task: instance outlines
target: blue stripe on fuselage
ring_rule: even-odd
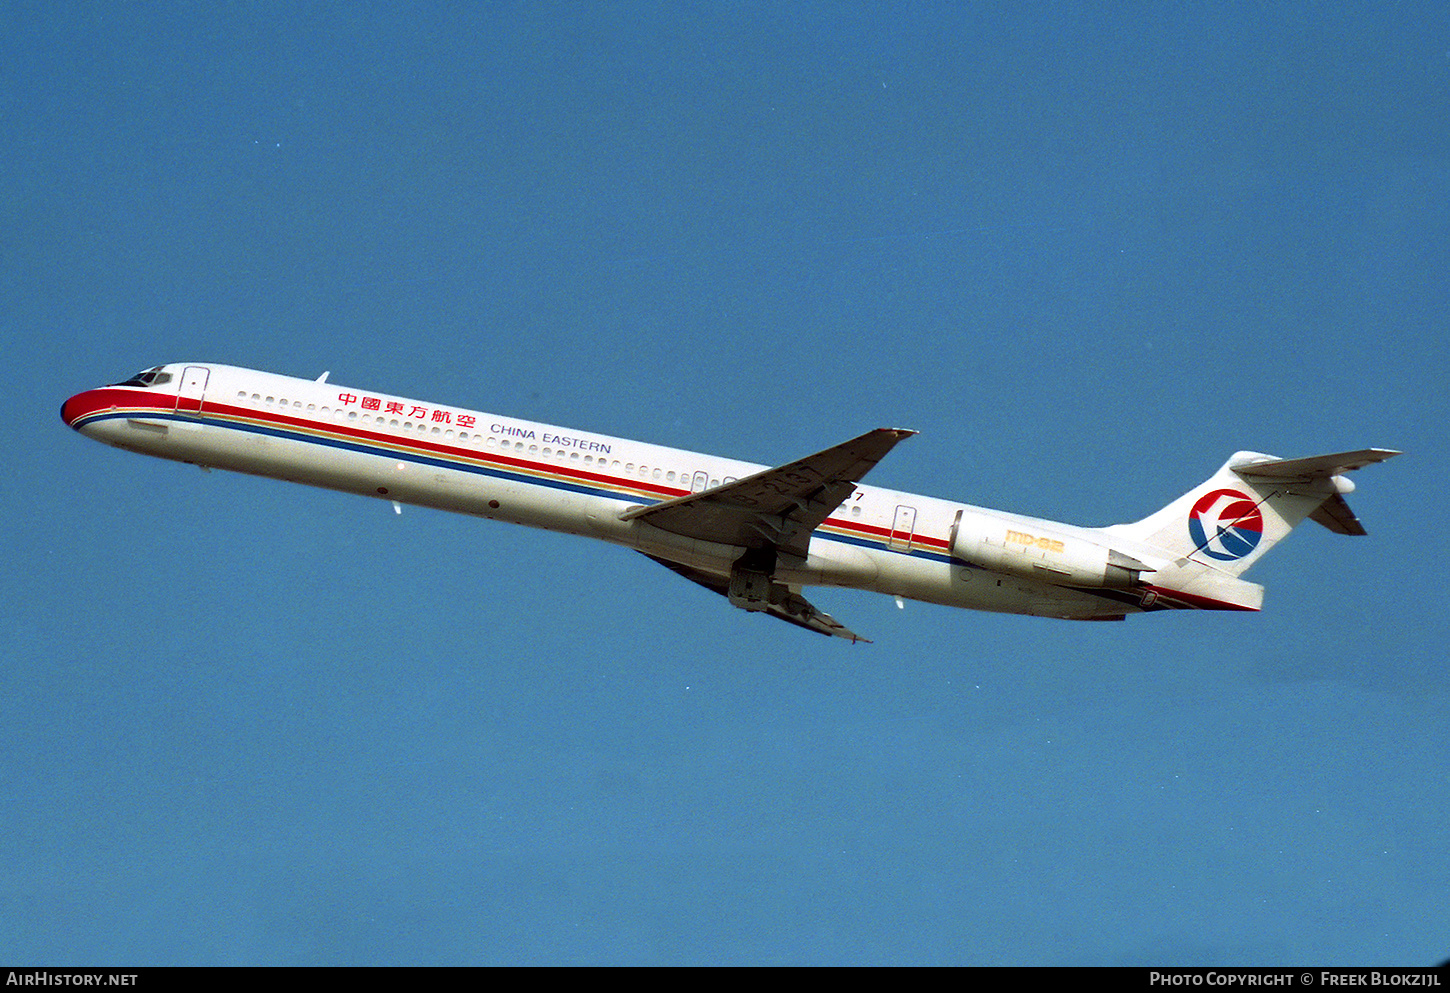
[[[403,460],[432,467],[462,471],[516,482],[543,486],[566,492],[609,499],[624,499],[651,504],[668,498],[646,497],[634,492],[623,492],[605,487],[505,469],[494,464],[480,465],[470,461],[438,455],[427,455],[410,448],[392,448],[378,443],[346,439],[323,433],[328,429],[321,426],[308,430],[296,429],[257,423],[228,415],[220,416],[144,408],[117,409],[113,408],[78,420],[75,427],[104,420],[143,418],[203,424],[309,444],[317,444],[366,455]],[[812,536],[854,546],[948,564],[954,561],[950,555],[920,548],[905,551],[891,548],[883,540],[818,530]]]

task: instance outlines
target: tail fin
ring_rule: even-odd
[[[1244,572],[1306,517],[1342,534],[1365,534],[1364,529],[1343,498],[1355,485],[1341,474],[1401,454],[1392,450],[1368,449],[1300,459],[1285,460],[1254,452],[1237,452],[1215,475],[1163,509],[1136,523],[1112,526],[1109,531],[1160,549],[1178,559],[1187,559],[1235,577]]]

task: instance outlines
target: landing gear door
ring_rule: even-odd
[[[193,366],[186,366],[183,372],[177,398],[176,411],[181,412],[197,413],[201,408],[209,373],[207,367]]]

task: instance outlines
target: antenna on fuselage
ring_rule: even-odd
[[[330,374],[330,370],[323,372],[314,382],[321,384],[326,382],[328,377]]]

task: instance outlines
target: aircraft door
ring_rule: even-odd
[[[183,372],[177,398],[176,408],[177,412],[200,412],[209,373],[207,367],[193,366],[186,366]]]
[[[915,508],[903,505],[899,505],[896,510],[893,526],[888,545],[893,551],[909,551],[912,544],[916,514]]]
[[[702,492],[708,488],[709,478],[709,474],[704,471],[698,471],[693,474],[693,478],[691,484],[691,493],[697,493]]]

